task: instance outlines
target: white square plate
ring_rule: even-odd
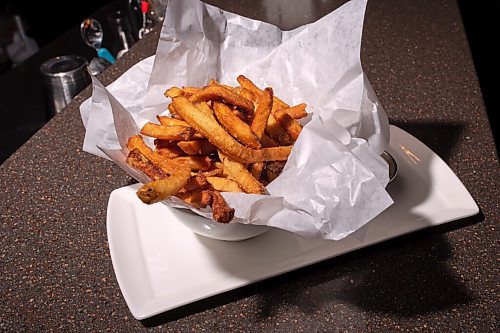
[[[479,212],[478,207],[464,186],[452,171],[440,158],[421,142],[401,129],[391,125],[391,142],[388,150],[396,159],[398,166],[398,176],[388,187],[388,191],[396,203],[355,233],[339,241],[329,241],[304,239],[286,231],[273,229],[260,236],[241,242],[230,242],[215,240],[196,235],[179,222],[167,206],[161,204],[148,206],[141,203],[136,196],[137,184],[115,190],[110,195],[107,217],[107,230],[111,256],[116,276],[123,295],[131,312],[136,319],[143,319],[180,306],[330,258],[414,231],[474,215]]]

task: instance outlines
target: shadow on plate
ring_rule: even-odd
[[[457,122],[439,122],[429,121],[419,122],[413,121],[405,122],[391,121],[391,124],[401,128],[416,137],[438,155],[446,162],[448,163],[451,153],[459,141],[464,132],[466,125],[465,123]]]

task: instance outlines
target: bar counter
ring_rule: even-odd
[[[79,114],[79,105],[91,95],[90,86],[0,166],[1,275],[0,280],[0,331],[19,332],[53,331],[60,332],[137,332],[141,331],[178,332],[394,332],[408,331],[451,332],[492,332],[498,330],[498,201],[499,167],[490,126],[457,3],[446,0],[426,1],[391,0],[387,1],[369,1],[366,14],[362,48],[362,64],[392,123],[408,131],[434,150],[452,168],[476,201],[481,211],[479,215],[415,233],[357,251],[140,321],[133,318],[123,298],[114,274],[107,241],[106,226],[107,201],[112,190],[135,182],[112,163],[81,151],[85,130]],[[229,11],[276,24],[285,30],[316,20],[336,7],[339,3],[322,1],[274,1],[272,6],[263,2],[212,0],[211,3]],[[154,54],[158,37],[158,29],[134,46],[130,52],[99,77],[108,85],[139,60]]]

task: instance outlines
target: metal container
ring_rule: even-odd
[[[46,104],[47,118],[50,119],[72,101],[72,99],[88,85],[90,84],[91,80],[90,76],[87,70],[87,60],[81,56],[73,55],[66,55],[49,59],[40,66],[40,70],[42,78]]]

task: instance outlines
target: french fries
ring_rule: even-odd
[[[247,193],[262,194],[264,193],[264,188],[262,184],[256,179],[255,179],[250,171],[247,170],[243,164],[231,160],[226,156],[219,152],[219,156],[223,164],[224,172],[226,172],[229,178],[237,182],[242,189]]]
[[[214,102],[214,112],[217,119],[222,125],[235,139],[251,148],[255,149],[259,149],[261,146],[259,139],[254,133],[248,124],[247,124],[232,112],[231,108],[224,104],[219,102]]]
[[[173,100],[168,106],[171,116],[157,116],[158,123],[146,123],[139,133],[154,139],[154,150],[148,146],[140,135],[130,137],[127,145],[129,152],[126,162],[149,177],[151,181],[141,187],[137,193],[138,197],[145,203],[149,204],[161,201],[174,196],[197,208],[211,207],[214,220],[223,223],[229,223],[234,216],[234,211],[224,199],[220,192],[237,192],[257,194],[265,194],[265,185],[277,178],[282,170],[302,127],[296,120],[306,116],[306,103],[290,106],[274,95],[272,88],[262,90],[246,77],[239,75],[238,80],[240,86],[234,87],[221,84],[214,80],[204,87],[171,87],[165,91],[165,96]]]
[[[222,177],[206,177],[207,181],[212,185],[214,189],[220,192],[243,192],[243,191],[238,184],[238,183],[230,179]]]
[[[249,112],[253,112],[254,107],[252,102],[228,89],[220,85],[216,84],[214,85],[210,85],[202,89],[191,95],[189,101],[193,103],[204,101],[213,100],[222,100],[228,103],[240,108],[245,111]]]
[[[184,172],[180,172],[169,177],[153,181],[150,182],[144,185],[138,190],[137,195],[144,203],[149,204],[159,202],[179,192],[186,184],[189,178],[189,173]]]
[[[194,131],[191,127],[179,126],[162,126],[157,124],[151,123],[146,123],[141,130],[141,134],[152,137],[165,140],[188,140],[192,138]]]
[[[293,140],[297,140],[298,137],[302,129],[302,126],[289,114],[285,111],[287,109],[280,109],[273,112],[274,116],[278,122],[292,138]]]
[[[257,105],[256,109],[251,125],[251,129],[260,141],[263,135],[267,125],[269,116],[271,112],[273,101],[273,90],[267,87],[257,100]]]

